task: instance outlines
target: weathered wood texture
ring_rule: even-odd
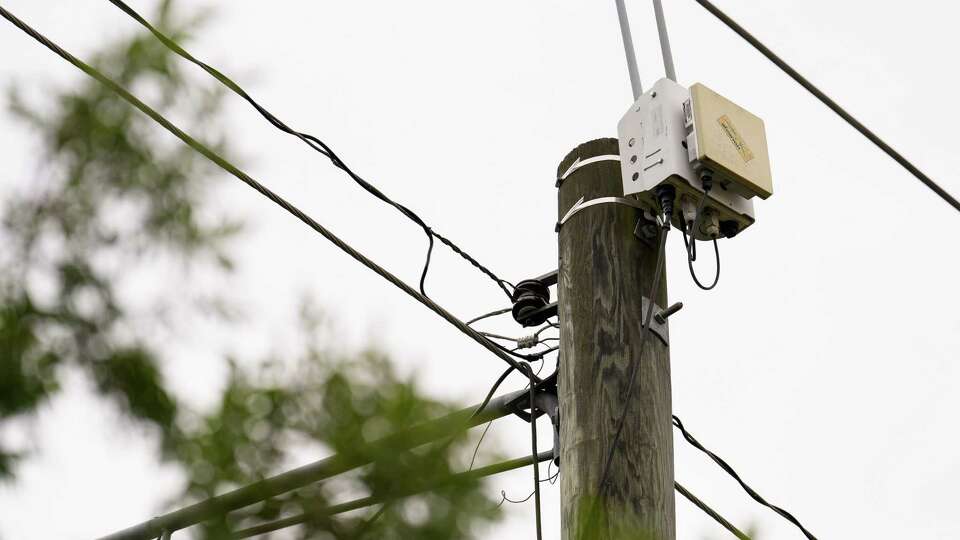
[[[649,246],[634,235],[638,211],[627,206],[606,204],[584,209],[564,225],[559,234],[559,280],[560,358],[559,397],[561,413],[561,468],[562,527],[564,540],[638,538],[638,528],[657,540],[675,540],[669,349],[653,335],[648,335],[642,358],[637,358],[642,323],[641,298],[651,292],[657,245]],[[559,215],[563,216],[581,196],[588,201],[598,197],[622,195],[620,168],[615,160],[586,165],[569,176],[559,189]],[[590,502],[596,495],[598,483],[627,390],[628,365],[633,360],[641,363],[621,440],[614,455],[605,496],[598,507],[605,518],[592,520],[588,531],[584,529]],[[616,138],[588,141],[571,152],[558,166],[561,174],[577,159],[619,153]],[[666,307],[666,281],[663,276],[655,302]]]

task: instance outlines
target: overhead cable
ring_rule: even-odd
[[[307,225],[353,258],[379,275],[437,314],[511,366],[516,368],[520,365],[505,351],[454,316],[425,295],[415,290],[397,277],[352,247],[298,208],[254,179],[211,149],[186,133],[110,78],[63,49],[5,9],[0,5],[0,15],[55,53],[117,94],[126,101],[151,118],[186,144],[226,171],[269,199]]]
[[[686,430],[680,419],[674,415],[673,418],[673,425],[679,429],[687,442],[699,450],[707,455],[728,474],[733,477],[748,494],[752,498],[759,503],[769,508],[801,530],[808,540],[816,540],[816,537],[803,526],[796,517],[789,512],[779,507],[768,502],[747,484],[742,479],[736,471],[724,460],[706,448]]]
[[[107,0],[148,30],[165,46],[173,52],[201,68],[230,90],[245,100],[252,106],[269,122],[278,129],[296,137],[313,149],[327,157],[333,165],[342,170],[361,187],[377,198],[393,207],[424,230],[429,243],[424,266],[420,280],[420,293],[426,296],[424,286],[431,259],[434,238],[439,240],[490,278],[510,297],[512,293],[505,287],[511,283],[500,278],[450,240],[436,232],[415,213],[405,206],[394,201],[377,188],[358,175],[325,143],[315,136],[294,130],[267,110],[251,97],[241,86],[217,69],[196,58],[174,41],[150,23],[136,11],[121,0]]]
[[[835,101],[827,95],[749,32],[708,0],[694,0],[763,55],[785,73],[875,145],[956,210],[960,211],[960,202],[912,163],[854,117]]]
[[[675,490],[730,532],[740,540],[751,540],[749,536],[744,533],[717,512],[683,486],[677,482],[674,482]]]

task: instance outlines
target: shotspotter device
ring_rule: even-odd
[[[653,209],[658,209],[657,186],[671,185],[676,193],[671,220],[674,225],[689,231],[695,239],[706,240],[734,236],[755,222],[753,197],[767,198],[773,193],[769,159],[763,120],[702,84],[696,83],[688,89],[669,79],[661,79],[637,99],[618,124],[618,131],[624,196],[634,195]],[[692,231],[699,205],[704,197],[696,229]]]

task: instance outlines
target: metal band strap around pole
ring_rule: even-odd
[[[585,166],[595,163],[607,161],[621,161],[621,157],[616,154],[607,154],[605,155],[596,156],[582,160],[578,157],[557,180],[556,185],[559,188],[562,183],[575,171]]]
[[[640,210],[648,210],[648,207],[636,199],[632,199],[626,198],[609,196],[611,197],[600,197],[585,202],[582,196],[570,209],[557,224],[557,230],[571,218],[582,210],[589,207],[604,204],[616,204],[628,206]],[[660,221],[658,216],[658,222]]]

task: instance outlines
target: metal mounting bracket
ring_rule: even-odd
[[[534,409],[528,412],[530,405],[529,395],[525,393],[506,405],[517,416],[527,422],[533,422],[537,418],[545,414],[550,418],[553,429],[553,460],[555,465],[559,465],[560,455],[559,431],[560,421],[559,403],[557,395],[557,385],[558,370],[534,386]]]
[[[637,223],[634,230],[634,235],[650,248],[658,248],[657,240],[662,229],[660,224],[662,220],[659,219],[648,211],[643,211],[638,219]]]
[[[665,345],[669,346],[669,338],[668,323],[666,319],[661,323],[655,316],[650,318],[650,327],[649,331],[658,337]],[[642,297],[641,310],[641,317],[645,317],[651,301],[647,297]],[[653,314],[655,315],[664,311],[664,310],[654,302],[653,307]],[[640,323],[642,326],[642,318]]]

